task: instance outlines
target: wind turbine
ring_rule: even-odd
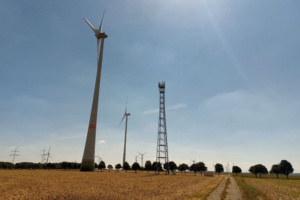
[[[126,103],[125,112],[123,117],[119,125],[119,127],[126,116],[125,132],[124,146],[123,157],[123,167],[126,160],[126,146],[127,134],[127,130],[128,116],[130,116],[130,113],[127,113],[127,100]]]
[[[101,71],[102,67],[103,50],[104,46],[104,39],[108,37],[105,33],[106,32],[102,32],[102,28],[105,11],[104,11],[100,25],[99,29],[94,28],[94,27],[85,17],[84,19],[90,27],[94,32],[97,40],[97,56],[98,64],[95,85],[93,100],[88,129],[87,135],[84,152],[82,160],[81,165],[80,171],[94,171],[95,165],[94,166],[95,157],[95,153],[96,131],[97,115],[98,107],[98,103],[100,88]],[[101,45],[99,49],[99,46],[100,41],[101,39]],[[100,54],[99,52],[100,49]]]
[[[146,152],[143,154],[139,152],[138,153],[140,154],[141,158],[141,166],[143,169],[143,156],[148,152]]]

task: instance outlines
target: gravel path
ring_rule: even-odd
[[[224,178],[220,185],[208,196],[207,200],[219,200],[221,199],[221,195],[223,191],[225,188],[226,183],[228,179],[229,178],[230,178],[230,182],[227,188],[226,192],[226,196],[225,200],[243,200],[243,198],[238,186],[235,181],[234,178],[230,177],[225,177],[227,178]]]
[[[225,187],[228,177],[227,177],[225,178],[224,178],[220,184],[207,198],[207,200],[217,200],[221,199],[220,196],[221,198],[221,194],[225,188]]]
[[[225,200],[242,200],[243,198],[239,188],[235,180],[233,179],[235,178],[230,177],[230,184],[228,186],[227,191],[226,189],[227,194]]]

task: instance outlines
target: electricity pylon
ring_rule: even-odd
[[[167,133],[166,120],[165,101],[165,83],[164,81],[160,83],[158,83],[159,93],[159,114],[158,131],[157,144],[157,148],[156,157],[157,167],[156,171],[159,173],[158,163],[160,163],[163,167],[162,160],[167,166],[167,172],[169,175],[169,163],[168,150]]]

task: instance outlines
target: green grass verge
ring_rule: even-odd
[[[221,194],[221,200],[225,200],[226,199],[228,186],[230,185],[230,177],[227,177],[226,184],[225,182],[225,187]]]
[[[265,199],[267,199],[265,195],[258,190],[256,188],[249,185],[244,181],[244,178],[236,176],[234,176],[234,178],[240,189],[243,195],[243,198],[247,200],[258,200],[262,198]]]

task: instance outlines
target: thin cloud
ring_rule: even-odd
[[[183,103],[178,103],[180,104],[176,104],[172,106],[168,107],[166,107],[166,111],[175,110],[181,109],[182,108],[186,108],[187,106],[187,105]],[[152,110],[147,110],[143,112],[143,116],[144,115],[154,114],[159,112],[159,109],[150,109]]]
[[[104,140],[101,140],[97,142],[101,143],[106,143],[106,141]]]

